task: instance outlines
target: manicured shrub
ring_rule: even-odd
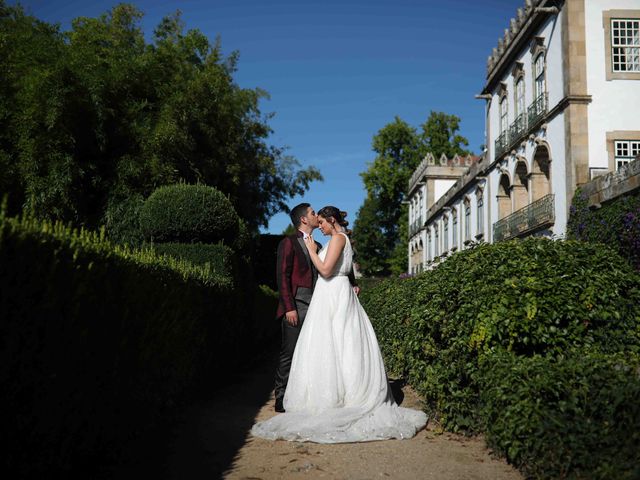
[[[154,191],[145,202],[140,213],[140,220],[142,231],[146,239],[155,243],[171,242],[176,243],[215,243],[222,242],[240,249],[246,241],[246,228],[228,199],[224,194],[214,188],[203,185],[193,185],[180,184],[161,187]]]
[[[0,211],[0,386],[0,422],[4,436],[12,441],[3,448],[2,471],[14,473],[17,478],[25,476],[54,476],[87,465],[87,469],[98,458],[116,452],[125,441],[163,418],[171,407],[191,396],[198,388],[214,384],[235,371],[239,358],[248,359],[271,343],[277,333],[275,322],[269,323],[276,302],[266,289],[233,288],[233,282],[208,265],[199,266],[167,256],[111,245],[102,235],[83,231],[74,231],[60,224],[7,218]],[[268,309],[257,313],[253,307]]]
[[[588,347],[600,352],[637,351],[640,344],[640,279],[626,261],[607,247],[579,242],[559,242],[542,239],[528,239],[481,246],[455,254],[435,269],[413,278],[384,281],[363,294],[363,302],[379,336],[387,365],[393,370],[404,375],[426,399],[428,407],[447,429],[475,431],[479,429],[477,369],[479,357],[499,351],[508,351],[521,356],[560,355],[574,349]]]
[[[544,356],[524,357],[506,353],[484,356],[479,376],[485,436],[489,445],[522,470],[528,478],[625,479],[640,479],[640,361],[637,356],[596,354],[585,350],[576,352],[570,356]]]
[[[629,260],[636,269],[640,271],[640,193],[619,197],[603,205],[599,209],[589,210],[586,196],[578,189],[574,197],[570,211],[570,216],[567,227],[568,238],[595,243],[604,243],[617,250],[621,255]]]
[[[204,266],[208,265],[211,270],[216,274],[231,279],[235,278],[237,274],[236,256],[231,248],[222,244],[208,244],[196,243],[192,244],[170,243],[159,243],[148,246],[159,256],[165,255],[188,262],[194,265]]]
[[[375,328],[376,334],[385,362],[387,372],[397,376],[406,375],[408,366],[411,362],[407,350],[413,347],[415,342],[420,340],[409,338],[410,332],[407,324],[411,309],[414,304],[415,289],[417,284],[415,278],[408,278],[402,280],[394,279],[369,282],[365,281],[361,287],[360,300],[367,312]]]

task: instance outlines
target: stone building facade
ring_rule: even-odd
[[[416,273],[456,250],[477,241],[492,242],[531,235],[562,238],[565,234],[571,200],[577,187],[600,175],[617,171],[640,153],[640,0],[527,0],[511,20],[488,59],[485,84],[477,97],[486,102],[486,150],[481,158],[456,171],[458,177],[427,177],[428,169],[421,164],[410,181],[408,195],[410,209],[409,272]],[[445,193],[435,188],[435,181],[449,180],[451,186]],[[432,192],[427,187],[427,178],[434,180]]]

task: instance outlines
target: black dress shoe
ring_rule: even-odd
[[[285,411],[283,404],[283,400],[281,399],[276,399],[275,404],[275,411],[279,413],[284,413]]]

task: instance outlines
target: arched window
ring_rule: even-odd
[[[515,114],[516,118],[526,112],[525,105],[525,89],[524,78],[520,77],[516,84],[515,101],[516,99],[515,108]]]
[[[458,220],[457,209],[453,206],[451,216],[452,214],[452,248],[457,248],[458,246],[458,236],[457,232],[458,228]]]
[[[508,131],[508,103],[507,98],[505,95],[500,102],[500,133],[503,134]]]
[[[476,193],[477,203],[477,227],[476,231],[478,236],[483,235],[484,231],[484,215],[483,194],[483,190],[479,187]]]
[[[432,259],[431,248],[432,250],[432,237],[430,232],[428,232],[427,235],[427,261],[431,261]]]
[[[434,229],[434,258],[440,255],[440,247],[439,240],[440,242],[439,233],[439,224],[435,222]]]
[[[464,223],[464,238],[465,242],[471,240],[471,211],[470,202],[469,198],[465,198],[464,203],[465,222]]]
[[[535,58],[534,69],[535,89],[534,94],[536,99],[543,95],[546,91],[545,74],[545,54],[541,53]]]
[[[448,216],[445,215],[443,218],[443,252],[447,252],[449,248],[448,240],[449,232],[449,221]]]
[[[501,219],[512,213],[511,187],[509,178],[506,174],[502,174],[499,181],[497,198],[498,202],[498,219]]]

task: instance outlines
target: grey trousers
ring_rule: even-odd
[[[292,327],[287,321],[283,314],[281,321],[282,335],[278,366],[276,371],[275,380],[275,396],[276,400],[283,400],[289,376],[293,355],[303,322],[306,316],[309,304],[299,299],[296,299],[296,304],[298,315],[298,324]]]

